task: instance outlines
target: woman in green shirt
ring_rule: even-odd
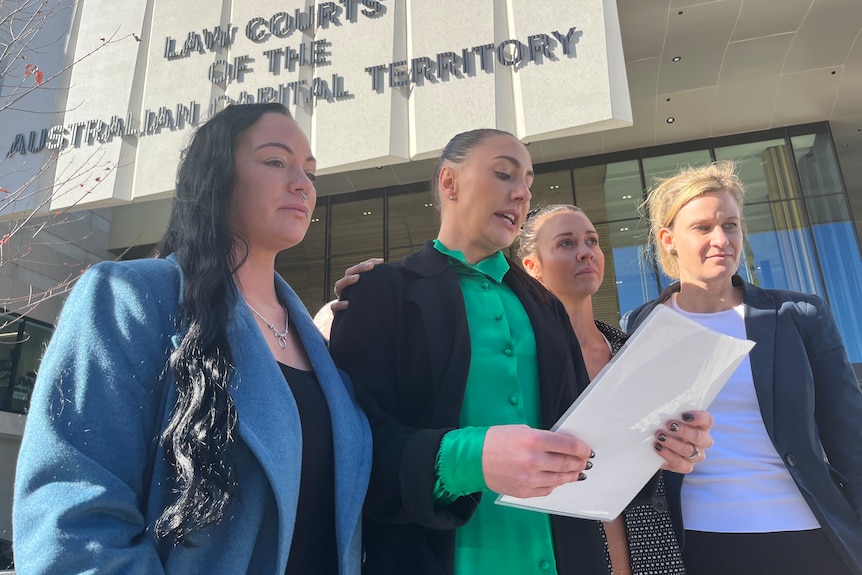
[[[350,308],[336,316],[330,337],[335,362],[350,373],[373,428],[375,448],[364,527],[367,574],[443,574],[608,573],[607,556],[595,522],[548,515],[494,505],[495,493],[526,497],[546,494],[561,484],[587,479],[592,465],[601,465],[601,457],[576,438],[544,431],[559,418],[590,380],[563,304],[501,254],[516,238],[529,208],[533,164],[525,147],[510,134],[496,130],[476,130],[455,136],[443,150],[432,181],[432,196],[441,214],[441,224],[437,239],[401,263],[378,265],[349,290]],[[710,443],[707,416],[698,413],[691,424],[677,423],[676,432],[656,431],[666,467],[686,473]]]

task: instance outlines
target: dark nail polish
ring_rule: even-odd
[[[667,436],[663,433],[659,433],[657,437],[658,440],[662,442],[664,442],[667,440]]]
[[[683,421],[690,423],[694,421],[695,419],[694,415],[690,413],[683,413],[681,417],[682,417]]]
[[[592,449],[590,455],[590,458],[594,458],[596,454],[595,453]]]
[[[679,424],[676,422],[671,422],[668,426],[669,430],[672,432],[678,432],[680,428]]]
[[[655,450],[660,452],[661,450],[662,452],[664,448],[662,444],[658,443],[655,443],[654,446]]]
[[[586,470],[588,470],[592,469],[593,465],[592,461],[587,461],[585,467]]]
[[[587,475],[584,473],[582,472],[579,474],[578,481],[583,481],[587,479]]]

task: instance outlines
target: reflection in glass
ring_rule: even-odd
[[[573,201],[573,196],[571,171],[567,169],[559,171],[542,173],[536,174],[531,189],[532,196],[531,201],[531,209],[540,208],[548,205],[557,204],[571,204]]]
[[[645,181],[648,188],[653,187],[655,179],[660,179],[669,177],[674,175],[682,168],[690,166],[701,166],[711,162],[711,157],[709,151],[704,149],[647,158],[642,159]]]
[[[784,201],[745,206],[744,217],[748,235],[739,269],[740,275],[752,283],[764,288],[786,289],[823,295],[823,287],[821,282],[811,235],[805,223],[801,200]]]
[[[384,236],[383,197],[382,192],[375,192],[373,197],[347,202],[333,202],[331,206],[331,251],[329,265],[330,278],[326,293],[332,295],[335,282],[342,277],[348,267],[372,257],[384,257]]]
[[[324,281],[325,259],[326,211],[325,202],[318,201],[318,205],[312,213],[308,230],[303,241],[289,249],[281,252],[276,259],[276,270],[291,286],[312,314],[326,302],[323,287]]]
[[[597,318],[612,325],[618,325],[621,313],[628,311],[658,295],[658,285],[654,266],[647,253],[648,234],[646,222],[639,217],[638,208],[643,199],[642,181],[637,160],[629,160],[614,163],[580,167],[573,171],[576,204],[583,209],[596,227],[606,259],[604,283],[593,299],[594,313]]]
[[[794,151],[798,171],[804,194],[808,196],[843,193],[843,188],[831,138],[827,132],[823,131],[818,133],[792,137],[791,141]]]
[[[851,361],[855,363],[862,363],[862,303],[859,298],[859,287],[862,283],[862,259],[844,193],[807,199],[807,204],[811,219],[812,228],[831,306]]]
[[[574,170],[575,194],[577,205],[582,208],[594,222],[613,221],[638,217],[638,207],[643,199],[642,185],[637,160],[577,168]]]
[[[734,160],[738,167],[738,174],[746,189],[745,203],[755,203],[771,200],[793,199],[799,196],[794,170],[793,159],[783,139],[770,140],[716,148],[715,155],[717,160]]]
[[[432,239],[436,237],[439,225],[439,218],[437,210],[433,207],[428,185],[428,183],[417,186],[412,186],[407,189],[414,189],[408,193],[390,195],[388,199],[388,231],[389,235],[388,244],[388,261],[399,261],[409,254],[419,251],[426,240]]]
[[[25,318],[18,318],[10,314],[1,314],[0,325],[11,322],[0,330],[0,410],[15,413],[26,413],[29,408],[29,404],[43,352],[53,332],[50,326]]]
[[[640,218],[609,223],[595,224],[606,260],[604,280],[600,289],[593,298],[594,313],[597,318],[617,327],[622,313],[629,311],[640,305],[653,299],[659,295],[656,274],[647,249],[648,238],[646,222]]]

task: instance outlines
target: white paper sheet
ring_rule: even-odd
[[[734,338],[706,328],[663,305],[658,305],[614,358],[607,364],[551,430],[580,438],[595,450],[594,467],[588,471],[586,480],[560,486],[547,496],[534,498],[498,497],[496,503],[555,514],[608,521],[617,517],[661,466],[664,460],[654,451],[654,431],[684,411],[706,409],[754,345],[752,341]]]

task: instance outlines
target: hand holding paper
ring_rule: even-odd
[[[597,455],[588,480],[562,485],[546,496],[527,498],[500,496],[497,503],[552,513],[607,521],[617,517],[664,461],[653,449],[654,431],[684,411],[705,409],[754,345],[751,341],[733,338],[705,328],[664,306],[657,306],[617,355],[611,360],[554,426],[553,431],[576,437],[592,447]]]

